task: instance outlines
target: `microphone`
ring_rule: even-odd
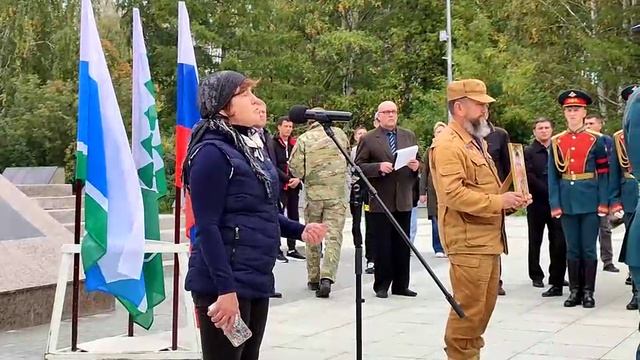
[[[352,120],[352,113],[348,112],[338,111],[310,110],[306,107],[302,105],[294,105],[289,112],[289,120],[295,124],[304,124],[308,120],[315,120],[322,123],[331,122],[347,122]]]

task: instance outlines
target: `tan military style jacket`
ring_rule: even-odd
[[[493,161],[487,151],[487,145],[484,140],[480,140],[481,147],[465,129],[453,120],[449,125],[433,143],[429,162],[438,199],[438,220],[442,245],[448,254],[499,254],[508,251],[504,229],[504,214],[500,192],[501,184]]]
[[[310,200],[333,200],[346,199],[347,163],[344,157],[333,141],[326,134],[322,126],[318,123],[313,123],[307,131],[298,138],[290,156],[289,165],[292,174],[296,177],[302,179],[306,193],[306,198]],[[346,135],[340,128],[332,127],[338,141],[344,149],[348,149],[349,143]]]

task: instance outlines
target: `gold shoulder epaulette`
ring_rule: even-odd
[[[555,140],[560,137],[564,135],[564,133],[565,135],[567,131],[565,131],[567,130],[563,131],[557,134],[552,137],[552,140]]]
[[[613,134],[614,139],[615,138],[616,138],[622,135],[623,134],[623,130],[621,129],[617,131]]]

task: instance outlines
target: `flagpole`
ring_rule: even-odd
[[[134,325],[133,318],[131,314],[129,314],[128,317],[128,331],[127,336],[129,337],[133,337],[134,335]]]
[[[173,283],[173,295],[172,328],[172,350],[177,350],[178,336],[178,323],[179,289],[179,263],[177,252],[174,256]],[[175,188],[175,211],[174,218],[175,222],[174,227],[174,244],[180,244],[181,226],[180,222],[181,212],[182,188],[177,186]],[[178,173],[174,176],[180,176]]]
[[[79,290],[79,253],[75,253],[73,262],[72,303],[71,343],[71,349],[73,352],[77,351],[78,331],[78,326]],[[82,198],[82,192],[84,184],[82,180],[76,180],[74,185],[75,199],[75,215],[74,238],[74,244],[80,244],[81,220]]]

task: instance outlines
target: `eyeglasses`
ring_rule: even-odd
[[[397,110],[387,110],[385,111],[379,111],[379,114],[388,115],[390,115],[397,114]]]

